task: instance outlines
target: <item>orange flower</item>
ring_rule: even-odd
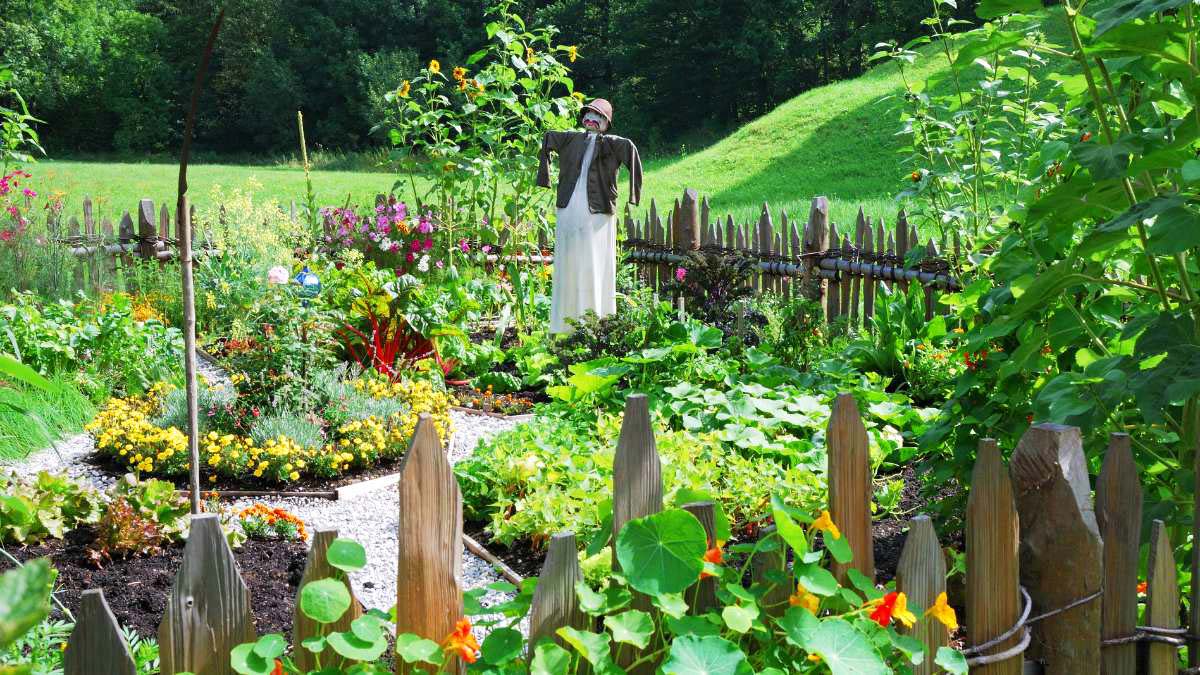
[[[920,171],[913,171],[910,176],[911,180],[914,182],[919,182],[922,178]]]
[[[816,530],[826,532],[834,539],[840,539],[841,535],[840,530],[833,521],[828,510],[824,510],[818,518],[813,522],[811,527]]]
[[[820,602],[820,598],[806,589],[802,586],[798,585],[795,593],[789,597],[789,605],[802,607],[811,613],[816,615],[819,609]]]
[[[281,659],[275,659],[275,666],[270,675],[284,675],[283,665]]]
[[[702,558],[703,562],[719,565],[723,563],[723,552],[719,544],[706,551]],[[700,579],[704,579],[716,576],[703,570],[700,575]]]
[[[878,599],[867,602],[867,606],[875,608],[868,617],[886,629],[894,619],[906,627],[910,627],[916,622],[916,617],[907,607],[907,600],[904,593],[898,593],[893,591]]]
[[[927,610],[927,614],[933,617],[943,624],[949,631],[955,631],[958,627],[956,613],[954,609],[948,605],[948,600],[946,592],[942,591],[937,597],[933,606]]]
[[[1148,590],[1148,584],[1146,581],[1142,581],[1137,584],[1136,591],[1139,594],[1146,594]]]
[[[468,663],[473,663],[477,660],[480,647],[471,630],[471,624],[468,619],[464,618],[457,621],[454,631],[443,641],[443,651],[458,656]]]
[[[411,90],[411,85],[409,80],[404,80],[399,89],[398,93],[401,98],[407,98]]]

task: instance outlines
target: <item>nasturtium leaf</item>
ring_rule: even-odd
[[[358,637],[351,631],[330,633],[327,638],[329,647],[338,654],[348,659],[359,661],[373,661],[379,658],[387,648],[389,642],[382,636],[375,640],[364,640]]]
[[[435,642],[410,633],[405,633],[397,636],[395,651],[406,663],[424,662],[429,663],[440,663],[442,656],[441,646]]]
[[[332,623],[338,620],[351,605],[351,597],[344,583],[340,580],[327,578],[308,583],[301,589],[300,598],[301,609],[307,617],[321,623]]]
[[[1188,183],[1200,181],[1200,160],[1195,159],[1191,159],[1183,163],[1181,171],[1181,175],[1183,180]]]
[[[883,593],[877,588],[872,580],[855,568],[852,567],[847,570],[847,578],[855,588],[862,592],[870,599],[877,597],[882,597]]]
[[[0,648],[4,648],[14,640],[39,623],[50,611],[50,595],[57,572],[51,567],[48,558],[38,558],[0,575]]]
[[[382,619],[373,615],[364,615],[355,619],[351,624],[351,631],[359,638],[366,641],[374,641],[384,636],[386,622]]]
[[[327,551],[327,560],[331,566],[346,572],[352,572],[363,568],[366,563],[366,555],[365,548],[359,543],[351,539],[335,538],[329,545]]]
[[[825,597],[834,595],[839,588],[836,578],[827,570],[814,563],[796,565],[796,574],[801,585],[811,593]]]
[[[230,652],[230,666],[241,675],[270,675],[274,670],[274,659],[269,660],[257,654],[254,650],[256,643],[245,643],[234,647]]]
[[[654,632],[654,624],[649,614],[640,610],[632,609],[619,614],[608,616],[604,620],[605,627],[610,631],[615,642],[635,645],[640,649],[644,649],[648,644]]]
[[[494,628],[486,637],[480,649],[481,658],[486,664],[499,665],[519,657],[523,650],[524,637],[520,632],[511,628]]]
[[[609,657],[610,636],[605,633],[598,634],[586,631],[581,631],[569,626],[565,626],[557,630],[557,635],[580,654],[586,661],[594,666],[604,663]]]
[[[908,635],[902,635],[891,630],[887,634],[890,639],[893,646],[908,657],[910,663],[914,665],[919,665],[924,663],[925,657],[924,643]]]
[[[821,622],[812,635],[809,645],[809,650],[819,655],[834,675],[889,675],[892,671],[885,664],[872,644],[870,637],[858,631],[849,623],[841,619],[832,619]]]
[[[320,635],[304,639],[301,643],[301,646],[308,651],[317,654],[322,653],[327,646],[327,641],[325,635]]]
[[[664,675],[747,675],[753,672],[746,660],[745,654],[734,644],[720,637],[708,636],[703,637],[691,636],[682,636],[673,641],[667,658],[661,667]]]
[[[674,618],[680,618],[686,615],[688,606],[682,594],[661,594],[652,597],[651,600],[654,607],[668,616]]]
[[[272,660],[280,656],[286,651],[287,643],[285,639],[280,634],[272,633],[260,637],[253,647],[254,653],[266,659]]]
[[[753,605],[729,605],[724,608],[722,612],[722,618],[728,628],[738,633],[746,633],[752,628],[754,620],[758,617],[759,611],[757,607]]]
[[[714,516],[715,538],[719,541],[728,541],[732,535],[730,522],[719,500],[711,493],[705,491],[689,488],[681,488],[675,493],[673,502],[675,506],[681,507],[687,504],[695,502],[712,502],[714,510]]]
[[[795,646],[810,651],[809,644],[821,622],[814,615],[802,607],[792,605],[779,620],[778,625],[784,629],[786,640]]]
[[[673,509],[627,522],[617,537],[617,557],[630,585],[637,591],[651,595],[666,593],[679,593],[695,583],[703,568],[702,558],[707,549],[707,537],[703,527],[693,515],[681,509]]]
[[[845,564],[851,562],[853,558],[853,554],[847,538],[844,536],[834,537],[828,532],[824,532],[822,536],[822,540],[834,559],[839,563]]]
[[[703,636],[708,635],[718,636],[722,632],[720,627],[704,616],[684,616],[679,618],[668,617],[666,621],[667,628],[675,636],[691,635]]]
[[[939,648],[936,655],[935,664],[943,669],[952,675],[965,675],[968,671],[968,664],[965,656],[959,651],[950,647],[943,646]]]
[[[777,533],[799,556],[809,551],[805,530],[793,520],[790,514],[784,509],[773,504],[773,515]]]
[[[565,675],[569,672],[572,659],[570,653],[553,642],[546,640],[540,642],[535,649],[533,658],[530,665],[530,675]]]

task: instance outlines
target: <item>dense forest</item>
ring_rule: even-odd
[[[200,111],[198,144],[219,152],[280,152],[295,147],[295,110],[304,110],[309,143],[330,148],[358,149],[375,143],[368,131],[381,116],[384,94],[432,57],[456,65],[484,42],[484,0],[0,0],[0,62],[11,65],[32,112],[48,126],[43,138],[49,152],[148,152],[172,150],[177,144],[187,98],[200,50],[220,5],[227,13]],[[926,0],[520,0],[521,13],[530,21],[559,27],[563,44],[578,44],[580,59],[573,65],[577,89],[613,100],[618,129],[636,129],[644,146],[665,150],[709,139],[809,88],[861,73],[876,42],[914,38],[930,6]],[[963,2],[957,11],[972,17],[974,2]]]

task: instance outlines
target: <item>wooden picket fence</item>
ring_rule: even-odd
[[[1149,575],[1144,619],[1138,623],[1138,554],[1141,537],[1142,494],[1127,435],[1114,434],[1106,453],[1093,504],[1080,432],[1074,427],[1042,424],[1032,426],[1013,451],[1008,469],[994,440],[981,441],[972,476],[966,522],[965,624],[971,672],[993,674],[1040,672],[1055,674],[1175,675],[1178,648],[1191,638],[1180,624],[1180,598],[1172,552],[1163,523],[1155,521],[1150,532]],[[399,478],[397,631],[441,641],[463,615],[461,579],[463,532],[461,493],[430,418],[422,415]],[[235,645],[256,639],[249,596],[215,514],[194,516],[190,535],[158,633],[163,674],[229,675],[229,652]],[[829,511],[856,555],[851,563],[833,568],[844,584],[851,568],[875,580],[870,509],[872,493],[868,436],[855,398],[845,393],[835,400],[827,430]],[[614,459],[613,536],[628,522],[663,510],[664,488],[646,396],[629,396]],[[530,638],[553,637],[559,627],[589,628],[589,620],[578,604],[573,586],[582,578],[574,533],[554,536],[532,601]],[[132,658],[100,590],[86,591],[65,655],[65,674],[134,673]],[[896,573],[897,585],[916,607],[929,608],[947,585],[945,555],[929,518],[921,514],[913,518]],[[751,566],[754,582],[767,587],[762,610],[782,614],[792,590],[785,556],[778,549],[758,554]],[[938,673],[932,657],[948,640],[947,630],[932,617],[923,617],[909,632],[929,650],[916,674]],[[321,530],[312,541],[303,583],[322,578],[347,578],[325,561],[325,551],[337,532]],[[695,613],[716,606],[714,579],[687,593]],[[716,537],[712,502],[684,505],[701,521],[712,540]],[[323,630],[297,612],[292,637],[293,645]],[[356,606],[332,630],[345,630],[361,609]],[[632,664],[635,654],[618,651],[617,663]],[[396,673],[412,672],[401,660]],[[770,526],[760,536],[775,536]]]
[[[957,232],[952,239],[953,257],[943,258],[948,242],[935,243],[932,238],[922,245],[915,227],[908,223],[904,210],[899,211],[894,228],[886,228],[882,218],[872,220],[860,209],[856,223],[843,233],[828,219],[828,199],[820,195],[812,200],[808,221],[800,225],[783,211],[776,222],[765,202],[756,223],[736,223],[732,216],[714,216],[706,198],[698,198],[695,190],[687,189],[665,216],[665,222],[654,199],[642,220],[635,219],[627,206],[624,216],[626,258],[637,266],[642,280],[657,289],[670,282],[688,253],[702,251],[751,257],[757,263],[749,281],[756,293],[771,293],[789,296],[803,294],[822,303],[828,321],[869,326],[875,311],[875,299],[880,285],[897,284],[903,291],[916,282],[924,287],[926,319],[934,317],[937,294],[960,289],[955,269],[962,250]],[[911,253],[919,248],[924,254],[919,263],[906,265]]]

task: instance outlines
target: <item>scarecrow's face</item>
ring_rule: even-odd
[[[607,121],[603,117],[596,113],[591,111],[586,111],[582,119],[582,123],[585,128],[591,131],[602,132],[606,130],[608,125]]]

